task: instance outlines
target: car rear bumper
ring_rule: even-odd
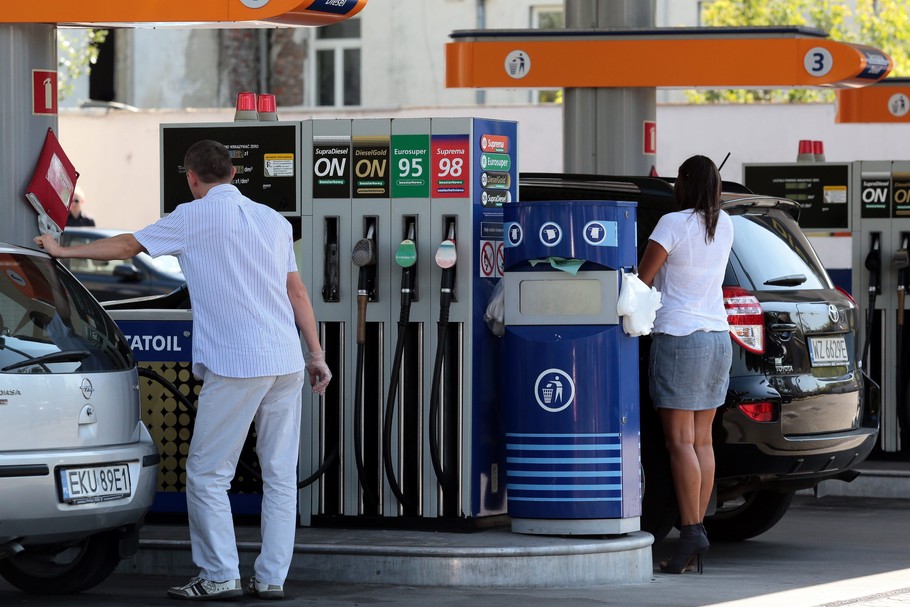
[[[877,428],[862,427],[851,431],[817,436],[791,437],[775,441],[775,447],[768,442],[715,443],[716,475],[717,480],[753,477],[759,477],[766,480],[793,480],[829,477],[853,468],[867,458],[876,443],[878,432]]]
[[[0,453],[0,493],[4,496],[0,503],[0,544],[14,540],[24,544],[50,543],[78,537],[139,522],[151,506],[157,486],[158,466],[160,459],[156,445],[144,425],[139,422],[139,442],[106,447],[29,452],[25,451]],[[70,504],[62,501],[57,470],[64,468],[94,466],[125,462],[129,468],[133,494],[127,498],[110,501],[81,504]]]

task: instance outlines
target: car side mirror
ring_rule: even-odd
[[[115,267],[113,271],[113,276],[124,282],[138,282],[141,278],[141,273],[136,267],[130,264],[120,264]]]

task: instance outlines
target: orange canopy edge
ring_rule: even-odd
[[[785,26],[776,28],[668,28],[595,30],[485,30],[454,32],[446,48],[446,86],[472,88],[607,88],[611,87],[750,88],[825,87],[844,88],[865,87],[885,78],[893,67],[893,60],[884,52],[871,47],[832,40],[819,30]]]
[[[119,0],[47,0],[35,3],[23,2],[7,3],[0,15],[0,23],[43,23],[92,26],[97,24],[147,27],[158,24],[164,27],[180,24],[190,26],[194,23],[207,24],[226,22],[260,22],[278,25],[303,26],[320,26],[339,22],[354,16],[364,8],[368,0],[146,0],[139,2],[126,2]]]
[[[910,123],[910,78],[887,78],[873,85],[859,89],[847,89],[837,91],[837,107],[835,123]]]

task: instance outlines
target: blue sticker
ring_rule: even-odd
[[[523,239],[523,231],[521,225],[516,222],[505,222],[503,226],[505,233],[504,246],[508,248],[519,246]]]
[[[558,245],[561,241],[563,236],[563,232],[561,228],[557,223],[551,221],[543,224],[540,229],[539,236],[541,242],[544,246],[551,247]]]
[[[315,0],[312,5],[308,6],[305,10],[338,14],[346,14],[352,10],[357,4],[358,0]]]
[[[617,223],[613,221],[603,221],[595,220],[587,223],[584,228],[583,232],[583,236],[586,243],[592,246],[605,246],[614,247],[618,246],[618,230]]]

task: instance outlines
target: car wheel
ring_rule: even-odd
[[[678,518],[678,509],[668,456],[662,440],[649,440],[643,435],[641,456],[643,473],[643,494],[641,524],[641,529],[653,535],[656,543],[661,541],[672,529]]]
[[[721,541],[741,541],[758,536],[771,528],[780,521],[788,509],[795,492],[756,491],[745,495],[740,498],[719,504],[715,514],[705,519],[704,524],[710,539]]]
[[[114,531],[90,536],[74,543],[65,545],[30,547],[20,553],[0,560],[0,575],[12,585],[28,593],[43,595],[61,595],[77,593],[95,586],[107,578],[120,562],[118,533]]]

